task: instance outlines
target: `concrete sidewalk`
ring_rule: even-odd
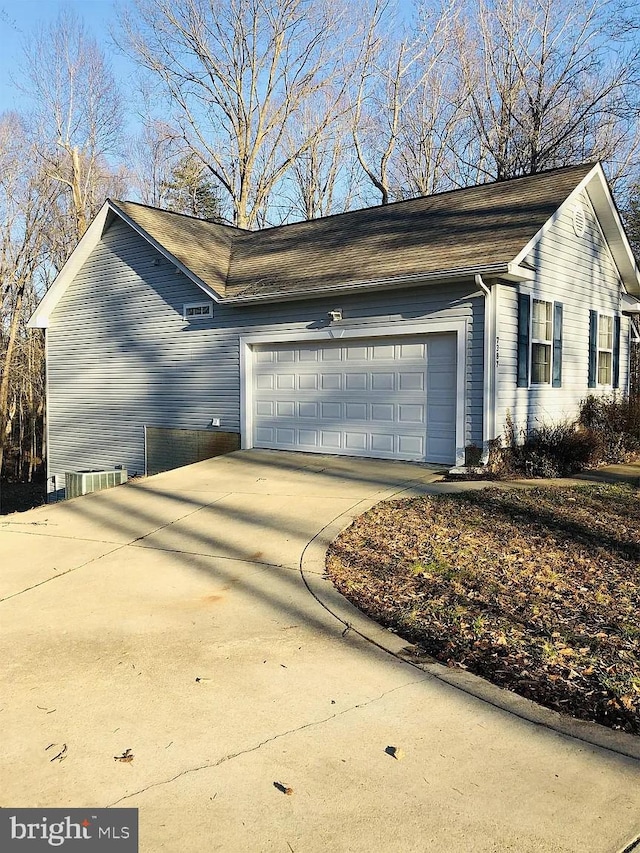
[[[140,808],[141,851],[295,851],[581,851],[622,851],[640,832],[640,762],[521,719],[391,655],[349,630],[310,594],[300,570],[321,580],[322,539],[379,500],[431,488],[438,474],[425,466],[246,450],[126,486],[0,520],[0,649],[3,673],[0,711],[3,739],[0,785],[2,806],[127,806]],[[131,764],[113,760],[127,748],[135,755]],[[405,751],[400,762],[387,753],[392,745]],[[273,783],[293,789],[286,796]],[[67,745],[62,760],[51,760]]]

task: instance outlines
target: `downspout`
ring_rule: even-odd
[[[475,282],[477,286],[479,286],[484,293],[486,297],[490,297],[491,293],[490,289],[484,282],[481,274],[475,274]]]
[[[484,343],[483,416],[482,463],[486,465],[489,455],[489,443],[495,436],[496,380],[496,319],[495,306],[496,294],[484,282],[481,274],[476,274],[473,279],[485,296],[484,327]]]

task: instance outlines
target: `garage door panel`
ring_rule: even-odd
[[[318,411],[319,407],[317,402],[300,402],[298,405],[298,416],[301,418],[309,418],[314,420],[318,420]]]
[[[377,452],[393,453],[395,449],[394,444],[394,436],[374,433],[371,436],[371,449]]]
[[[399,383],[399,390],[404,391],[425,391],[425,377],[423,372],[414,371],[412,372],[401,372],[398,377]]]
[[[276,362],[289,364],[295,361],[295,352],[286,350],[281,350],[276,353]]]
[[[340,347],[332,347],[326,348],[320,350],[321,357],[321,361],[325,362],[332,361],[330,362],[338,361],[342,361],[342,351]]]
[[[317,374],[306,374],[302,373],[298,375],[298,388],[301,390],[316,390],[319,384]]]
[[[260,445],[264,444],[266,445],[274,443],[276,439],[274,428],[262,426],[256,426],[256,442]]]
[[[367,374],[362,372],[355,373],[347,373],[345,377],[345,386],[347,390],[367,390],[368,385],[367,380]]]
[[[343,416],[342,413],[342,404],[337,402],[321,402],[321,418],[324,420],[341,420]]]
[[[275,386],[277,390],[295,390],[295,375],[287,373],[288,374],[277,374],[275,378],[276,380]]]
[[[394,373],[388,372],[390,373],[371,373],[371,386],[373,391],[381,391],[394,390],[396,377]]]
[[[395,354],[395,346],[392,344],[374,344],[371,348],[372,359],[381,359],[386,360],[393,359]]]
[[[337,450],[342,448],[342,432],[336,432],[323,430],[321,433],[322,441],[323,446],[328,449]]]
[[[399,454],[409,457],[419,457],[424,458],[425,451],[424,444],[424,439],[420,436],[400,435],[398,438],[398,448]]]
[[[391,404],[372,404],[371,409],[371,419],[377,421],[390,422],[394,422],[394,406]]]
[[[346,359],[350,361],[359,360],[366,360],[368,353],[368,347],[363,346],[354,345],[342,349],[343,355],[346,354]]]
[[[368,407],[366,403],[347,403],[345,407],[345,418],[350,421],[355,420],[360,420],[364,421],[368,420]]]
[[[318,362],[318,349],[300,349],[298,352],[298,358],[300,362]]]
[[[355,451],[363,451],[367,449],[367,435],[363,432],[345,431],[345,448]]]
[[[421,342],[417,343],[404,343],[399,346],[400,354],[400,359],[409,358],[415,358],[421,360],[425,358],[425,344]]]
[[[456,379],[456,335],[426,335],[418,340],[323,343],[315,345],[282,344],[257,348],[255,353],[253,402],[254,442],[255,446],[407,459],[450,462],[455,461]]]
[[[269,417],[273,417],[274,413],[274,403],[271,401],[260,400],[256,402],[256,414],[259,416]]]
[[[254,355],[256,363],[272,363],[274,360],[276,354],[274,352],[266,350],[256,350]]]
[[[321,377],[321,388],[324,390],[342,390],[342,375],[330,373],[332,374],[323,374]]]

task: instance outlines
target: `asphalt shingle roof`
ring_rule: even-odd
[[[113,205],[120,210],[206,284],[221,295],[225,295],[231,252],[232,235],[242,233],[239,229],[160,209],[128,201],[112,201]]]
[[[226,298],[309,293],[323,288],[424,274],[511,262],[593,167],[593,163],[559,169],[509,181],[492,183],[257,231],[245,231],[128,202],[114,204],[214,290]]]

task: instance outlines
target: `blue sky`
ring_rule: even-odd
[[[124,83],[131,70],[130,64],[113,50],[109,36],[109,29],[117,20],[117,6],[113,0],[0,0],[0,112],[11,109],[20,109],[20,93],[16,91],[11,78],[18,75],[21,58],[21,44],[38,25],[45,24],[55,19],[61,8],[71,8],[83,19],[89,32],[101,45],[110,58],[117,79]],[[127,5],[126,0],[121,0],[120,6]]]

